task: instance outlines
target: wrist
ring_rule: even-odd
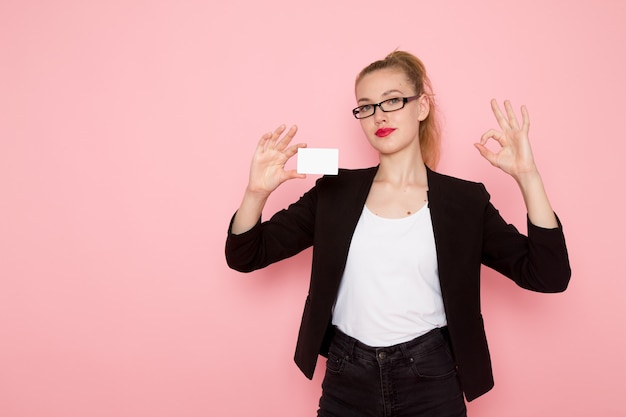
[[[535,185],[542,182],[541,176],[539,172],[536,167],[531,169],[515,175],[514,178],[515,180],[521,188],[524,188]]]
[[[251,188],[248,186],[245,191],[244,194],[244,199],[246,199],[252,201],[263,203],[269,198],[270,192],[268,192],[264,190],[260,190]]]

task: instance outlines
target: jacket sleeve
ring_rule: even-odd
[[[500,215],[497,209],[487,200],[485,211],[483,237],[482,263],[510,278],[520,287],[534,291],[548,293],[564,291],[567,287],[571,276],[571,270],[562,225],[557,216],[558,227],[551,229],[543,228],[533,225],[527,217],[528,236],[521,235],[514,226],[506,223]],[[484,191],[489,199],[488,192]]]
[[[313,242],[313,236],[317,196],[315,187],[286,209],[279,211],[267,221],[263,222],[259,220],[253,228],[241,234],[236,235],[232,233],[232,224],[234,216],[231,220],[226,241],[225,252],[227,263],[232,269],[242,272],[248,272],[262,268],[270,264],[292,256],[311,246]]]

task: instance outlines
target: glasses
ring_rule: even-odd
[[[367,104],[354,108],[352,111],[355,118],[360,119],[366,118],[371,116],[375,114],[376,108],[377,106],[384,112],[391,112],[399,110],[405,107],[406,103],[410,102],[419,98],[422,95],[420,94],[414,96],[408,97],[401,97],[388,99],[376,104]]]

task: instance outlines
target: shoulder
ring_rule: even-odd
[[[437,172],[428,169],[428,177],[429,189],[431,192],[445,194],[451,198],[464,200],[471,199],[489,199],[489,195],[483,183],[466,180]]]
[[[322,205],[327,204],[331,205],[344,204],[348,205],[361,200],[364,202],[377,171],[377,167],[357,169],[340,169],[337,175],[326,175],[318,179],[314,188],[318,204]]]
[[[326,175],[317,180],[316,185],[319,189],[320,187],[327,188],[340,188],[346,186],[362,183],[371,183],[377,171],[377,167],[367,167],[369,168],[355,169],[348,169],[340,168],[337,175]]]
[[[482,183],[467,180],[445,174],[427,168],[428,176],[429,181],[436,181],[437,183],[446,185],[454,187],[471,187],[482,186]]]

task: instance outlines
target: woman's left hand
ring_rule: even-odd
[[[528,112],[525,106],[521,106],[522,121],[522,125],[520,126],[513,110],[511,103],[505,99],[504,106],[506,111],[506,115],[502,113],[495,99],[491,99],[491,104],[492,110],[501,129],[502,130],[491,129],[483,134],[479,143],[475,143],[475,146],[483,157],[489,161],[492,165],[499,168],[519,181],[524,176],[528,174],[535,174],[537,171],[532,153],[528,135],[529,127],[529,117]],[[487,142],[491,139],[495,140],[501,147],[496,153],[486,147]]]

